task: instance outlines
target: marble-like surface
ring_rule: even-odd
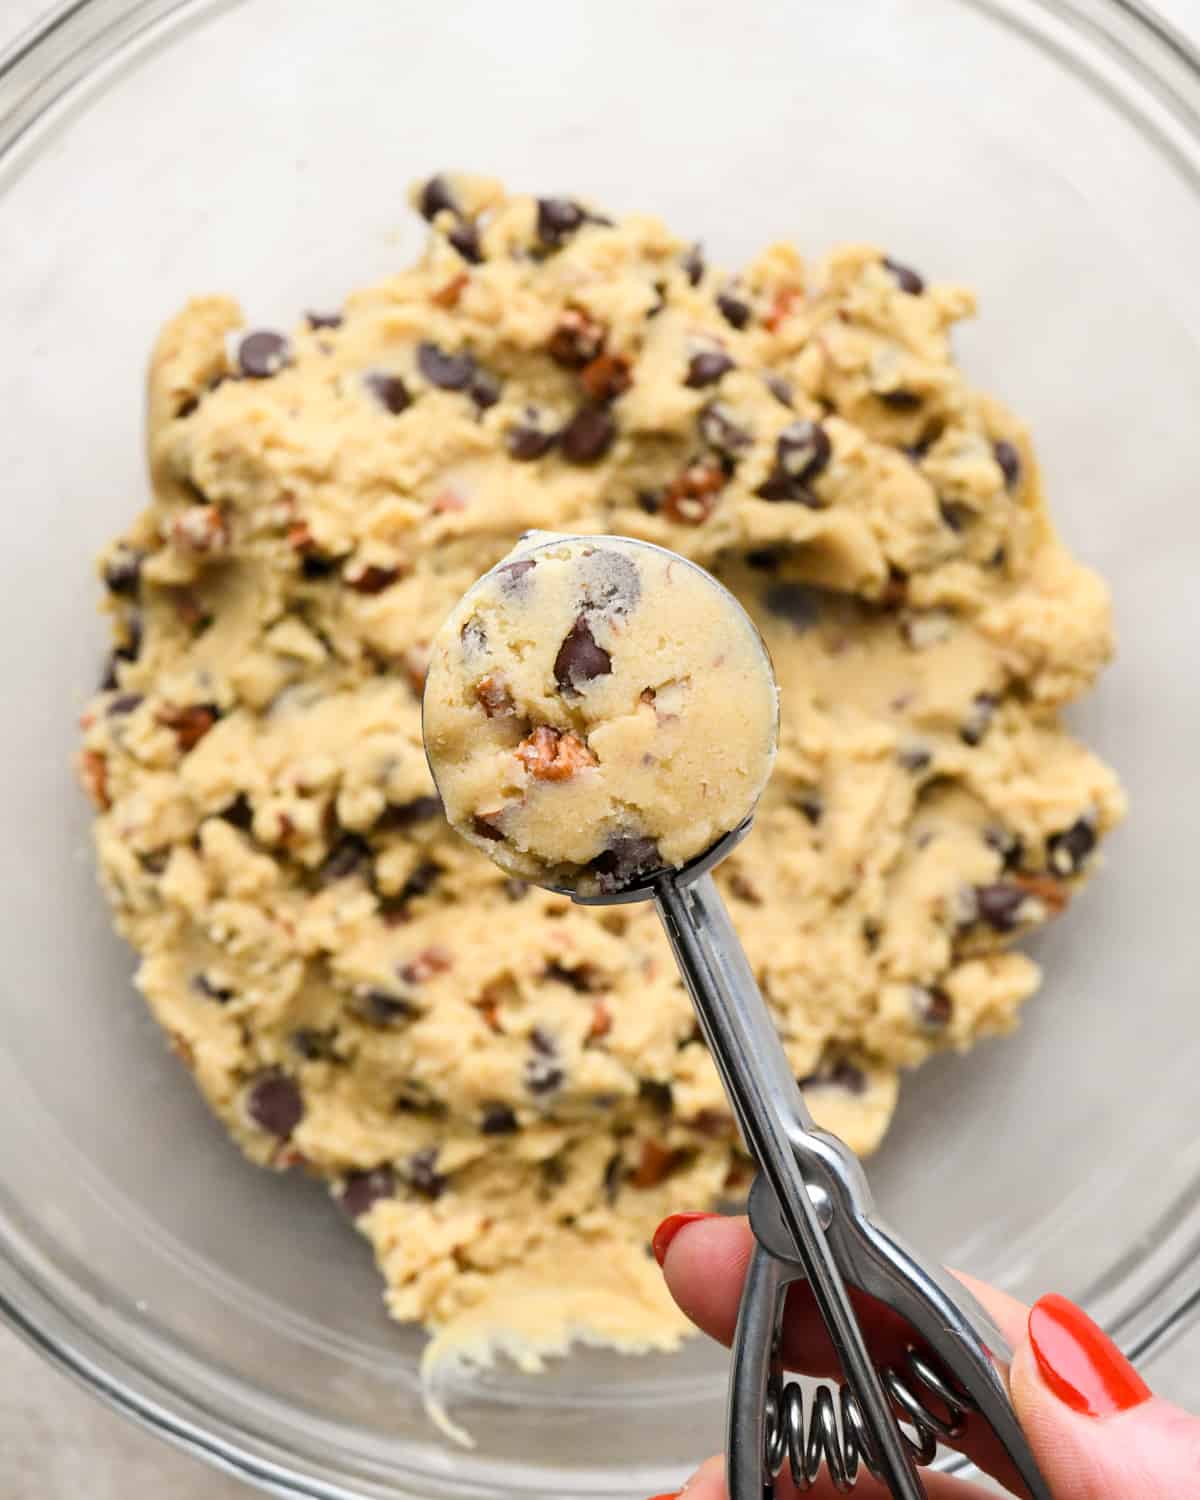
[[[0,1326],[0,1500],[140,1500],[144,1497],[170,1496],[170,1500],[247,1500],[249,1488],[166,1446],[94,1400],[43,1361],[4,1328]],[[1154,1374],[1157,1389],[1180,1400],[1196,1399],[1196,1368],[1200,1363],[1200,1332],[1194,1330],[1156,1363]],[[43,0],[0,0],[0,49],[46,9]],[[1194,38],[1200,41],[1200,0],[1158,0],[1158,9]]]

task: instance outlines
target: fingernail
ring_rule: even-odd
[[[662,1267],[671,1244],[681,1229],[692,1222],[719,1217],[720,1216],[709,1212],[684,1212],[673,1214],[664,1219],[655,1231],[651,1242],[656,1261]],[[663,1497],[652,1497],[652,1500],[663,1500]]]
[[[1149,1387],[1105,1332],[1076,1305],[1056,1293],[1042,1297],[1031,1309],[1028,1326],[1031,1343],[1042,1378],[1059,1400],[1075,1411],[1093,1417],[1110,1416],[1141,1404],[1152,1396]]]
[[[667,1492],[656,1496],[650,1497],[650,1500],[678,1500],[683,1493],[683,1490],[672,1492]]]

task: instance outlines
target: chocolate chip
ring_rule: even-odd
[[[299,1085],[284,1073],[273,1070],[259,1075],[251,1085],[245,1099],[246,1112],[253,1121],[265,1131],[284,1140],[290,1137],[304,1116],[304,1102]]]
[[[419,1012],[412,1002],[402,997],[378,988],[369,988],[355,997],[355,1008],[364,1020],[379,1025],[386,1026],[413,1019]]]
[[[475,815],[472,824],[473,830],[477,836],[492,841],[503,841],[505,836],[502,830],[486,818],[480,815]]]
[[[999,700],[994,695],[987,693],[975,694],[967,716],[959,728],[959,737],[966,744],[973,747],[981,743],[992,723]]]
[[[300,570],[304,579],[315,582],[329,579],[338,569],[340,560],[312,552],[306,552],[301,555]]]
[[[230,987],[218,985],[201,971],[193,976],[190,982],[192,989],[197,993],[220,1004],[224,1004],[234,997],[235,991]]]
[[[508,1105],[501,1103],[492,1103],[484,1106],[480,1123],[481,1133],[487,1135],[515,1134],[519,1128],[518,1121],[515,1113]]]
[[[447,1178],[436,1171],[437,1148],[431,1147],[415,1153],[407,1162],[404,1169],[406,1180],[413,1191],[431,1200],[436,1200],[444,1191],[447,1185]]]
[[[884,392],[876,392],[877,399],[886,406],[897,411],[911,411],[921,407],[924,398],[919,394],[902,388],[898,388]]]
[[[366,388],[385,410],[394,415],[400,414],[411,405],[411,396],[403,380],[400,376],[383,371],[369,371],[363,378]]]
[[[1021,921],[1021,910],[1028,898],[1028,893],[1022,886],[1003,882],[974,887],[974,895],[978,917],[996,931],[1005,932],[1013,930]]]
[[[890,271],[902,291],[912,295],[920,295],[925,289],[924,279],[914,270],[888,257],[884,257],[882,262],[886,269]]]
[[[104,567],[103,580],[108,590],[115,595],[132,598],[137,596],[140,587],[141,573],[145,555],[142,551],[120,545],[111,556]]]
[[[527,882],[512,877],[503,881],[503,889],[507,899],[511,902],[522,900],[528,894],[529,886]]]
[[[820,423],[806,420],[789,423],[779,435],[776,442],[776,455],[778,467],[791,478],[803,483],[812,480],[828,466],[832,451],[829,437]]]
[[[570,697],[580,693],[581,685],[612,672],[611,655],[596,643],[586,616],[581,614],[564,639],[555,658],[554,675],[560,691]]]
[[[673,1091],[669,1083],[643,1078],[639,1083],[639,1098],[661,1114],[669,1114],[673,1108],[674,1098]]]
[[[1078,873],[1097,845],[1097,834],[1093,824],[1088,818],[1080,818],[1066,830],[1050,836],[1047,841],[1047,865],[1054,874],[1066,879]]]
[[[389,805],[377,821],[377,827],[384,829],[406,829],[439,816],[443,810],[440,798],[434,794],[413,799],[406,803]]]
[[[334,330],[341,327],[344,321],[343,313],[339,312],[326,313],[315,311],[308,311],[305,315],[305,319],[311,331],[326,330]]]
[[[423,341],[418,345],[417,362],[420,372],[432,385],[445,390],[458,391],[466,389],[471,383],[477,371],[476,361],[469,353],[450,354],[431,341]]]
[[[777,570],[782,563],[784,554],[781,548],[762,548],[752,550],[746,553],[745,558],[746,564],[754,570],[772,572]]]
[[[564,458],[575,464],[586,464],[597,461],[608,452],[616,438],[617,426],[611,414],[602,406],[581,406],[562,430],[559,439]]]
[[[622,890],[638,879],[654,873],[662,867],[661,855],[654,839],[635,835],[617,835],[611,839],[606,850],[592,860],[589,868],[596,877],[599,890],[606,895]]]
[[[1010,490],[1015,489],[1019,482],[1021,473],[1020,455],[1015,445],[1008,441],[1002,439],[993,443],[993,455],[1003,474],[1006,487]]]
[[[699,389],[714,384],[728,371],[735,368],[735,361],[722,351],[713,350],[696,353],[690,358],[684,383],[688,388]]]
[[[963,533],[974,519],[974,511],[968,506],[959,502],[938,500],[939,513],[944,524],[952,531],[956,533]]]
[[[416,866],[405,882],[399,893],[398,899],[402,903],[426,894],[433,888],[442,873],[442,867],[433,861],[423,861]]]
[[[116,697],[107,705],[107,715],[112,716],[124,716],[134,711],[144,700],[144,695],[137,693],[126,693]]]
[[[502,590],[506,593],[522,592],[522,582],[536,567],[536,559],[519,559],[496,568],[496,575],[500,582]]]
[[[564,984],[578,993],[593,993],[606,987],[603,978],[595,967],[585,962],[581,963],[574,968],[568,967],[557,961],[552,961],[547,966],[542,977]]]
[[[724,291],[716,296],[716,304],[723,317],[734,328],[740,330],[746,328],[751,316],[751,308],[750,304],[730,291]]]
[[[477,226],[469,220],[463,220],[449,231],[446,237],[449,244],[470,264],[480,264],[483,258]]]
[[[460,211],[444,175],[438,174],[428,180],[423,186],[418,201],[418,211],[428,221],[432,221],[440,212],[448,210],[456,214]]]
[[[766,607],[770,613],[789,622],[800,631],[808,630],[818,621],[820,614],[820,594],[812,588],[794,581],[774,581],[767,586],[764,597]]]
[[[698,419],[698,429],[703,440],[725,458],[733,460],[753,442],[752,434],[734,421],[729,408],[722,403],[713,401],[701,408]]]
[[[1024,851],[1023,842],[1019,836],[1008,829],[995,825],[985,830],[983,837],[986,845],[1001,855],[1005,870],[1019,867]]]
[[[322,1031],[310,1028],[299,1028],[291,1034],[290,1041],[293,1048],[303,1059],[310,1061],[329,1060],[336,1055],[333,1047],[334,1031]]]
[[[875,952],[878,948],[882,933],[881,925],[875,918],[867,917],[862,920],[861,929],[864,943],[869,952]]]
[[[283,335],[269,330],[258,330],[242,336],[237,345],[236,360],[241,373],[248,378],[259,379],[272,377],[291,361],[290,341]]]
[[[139,657],[143,640],[143,627],[141,615],[134,611],[124,620],[125,641],[115,649],[114,655],[119,661],[130,662],[136,661]]]
[[[543,244],[552,248],[560,246],[564,240],[575,233],[585,221],[585,212],[578,204],[568,199],[559,197],[537,199],[537,235]]]
[[[626,551],[608,547],[596,547],[580,557],[577,564],[581,601],[584,612],[590,615],[626,614],[638,604],[641,592],[641,578],[636,564]]]
[[[706,265],[701,244],[697,242],[681,257],[680,264],[691,286],[697,286],[705,273]]]
[[[253,822],[253,809],[247,797],[242,793],[238,793],[232,801],[219,811],[218,816],[243,832],[250,832]]]
[[[660,511],[662,504],[662,496],[653,490],[642,489],[637,493],[636,504],[646,515],[655,515]]]
[[[789,409],[793,409],[793,391],[790,383],[781,376],[771,374],[765,377],[765,383],[769,391],[781,404]]]
[[[497,404],[501,398],[502,386],[499,378],[489,371],[479,369],[471,380],[468,391],[471,399],[480,411],[486,410]]]
[[[949,995],[941,987],[933,986],[913,985],[910,991],[914,1017],[921,1028],[932,1033],[944,1031],[952,1018],[953,1006]]]
[[[606,1199],[610,1206],[616,1203],[624,1175],[624,1167],[622,1155],[618,1153],[610,1158],[606,1165],[603,1176],[603,1187]]]
[[[380,1166],[367,1171],[352,1173],[348,1175],[338,1194],[339,1203],[352,1218],[360,1218],[379,1202],[395,1196],[396,1184],[394,1174],[390,1167]]]
[[[867,1089],[867,1077],[862,1070],[844,1058],[839,1058],[830,1065],[822,1067],[819,1071],[798,1080],[801,1088],[830,1085],[840,1087],[853,1094],[861,1096]]]
[[[316,877],[320,886],[328,886],[347,877],[363,872],[365,867],[369,869],[371,853],[369,844],[358,835],[348,834],[341,838],[318,867]]]
[[[817,792],[808,792],[797,797],[795,805],[810,824],[815,827],[821,822],[825,808],[824,799]]]
[[[901,749],[897,755],[897,761],[901,768],[913,774],[918,774],[927,769],[932,764],[933,756],[929,749],[920,745],[912,745]]]
[[[558,435],[555,431],[538,426],[536,412],[527,413],[527,419],[510,429],[507,438],[507,448],[510,455],[515,461],[526,462],[533,461],[545,455],[557,443]]]
[[[535,1095],[545,1094],[560,1088],[565,1080],[565,1073],[558,1058],[558,1051],[554,1039],[541,1029],[535,1027],[530,1036],[533,1054],[526,1062],[524,1074],[525,1087]]]
[[[776,442],[776,463],[771,473],[755,492],[758,497],[775,502],[784,501],[804,504],[812,508],[820,508],[822,502],[808,487],[809,482],[819,476],[827,466],[832,454],[832,445],[824,427],[818,422],[802,420],[790,424],[781,432]]]

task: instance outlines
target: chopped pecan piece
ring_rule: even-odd
[[[218,711],[215,706],[208,704],[195,704],[179,707],[164,705],[156,714],[157,722],[174,732],[180,750],[186,753],[196,746],[214,725],[218,717]]]
[[[433,304],[439,307],[448,309],[456,306],[463,290],[469,282],[469,274],[462,271],[443,286],[432,293],[430,299]]]
[[[227,547],[230,539],[228,525],[220,508],[211,504],[199,504],[186,507],[173,521],[171,529],[171,540],[180,550],[202,553],[222,551]]]
[[[588,1040],[597,1040],[611,1032],[613,1022],[611,1012],[603,999],[596,999],[593,1004],[592,1019],[587,1034]]]
[[[601,354],[586,364],[580,373],[580,381],[589,396],[597,402],[605,402],[614,399],[628,389],[632,382],[629,362],[623,355]]]
[[[645,1189],[657,1186],[668,1176],[676,1162],[676,1154],[656,1140],[648,1139],[642,1142],[640,1161],[631,1178],[632,1183],[636,1188]]]
[[[501,673],[485,675],[476,685],[475,692],[478,701],[489,718],[511,716],[516,710],[506,678]]]
[[[532,776],[538,780],[553,781],[567,780],[580,770],[598,764],[597,759],[582,739],[572,731],[563,732],[549,726],[539,726],[519,745],[514,753]]]
[[[698,525],[706,521],[716,505],[719,492],[727,481],[724,471],[718,463],[710,461],[697,461],[687,466],[668,488],[663,501],[662,509],[671,520],[684,524]]]
[[[421,983],[438,974],[446,972],[452,967],[453,960],[450,951],[440,944],[432,944],[416,955],[414,959],[403,965],[399,971],[400,976],[405,982],[414,984]]]
[[[572,367],[583,367],[596,358],[602,351],[606,336],[606,328],[580,308],[566,308],[548,342],[548,352],[557,363]]]
[[[111,805],[107,782],[107,760],[101,752],[93,750],[85,750],[82,754],[80,764],[80,774],[85,788],[94,804],[103,811],[107,811]]]

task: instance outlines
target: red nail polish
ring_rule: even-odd
[[[690,1223],[720,1216],[709,1212],[683,1212],[673,1214],[664,1219],[655,1231],[651,1242],[654,1255],[660,1267],[663,1266],[669,1247],[680,1230]],[[652,1497],[652,1500],[663,1500],[663,1497]]]
[[[678,1500],[683,1491],[676,1491],[674,1492],[667,1492],[656,1496],[650,1497],[650,1500]]]
[[[1028,1325],[1031,1344],[1043,1379],[1059,1400],[1077,1412],[1093,1417],[1110,1416],[1134,1407],[1149,1399],[1152,1393],[1139,1374],[1103,1330],[1077,1306],[1058,1294],[1042,1297],[1031,1310]]]

